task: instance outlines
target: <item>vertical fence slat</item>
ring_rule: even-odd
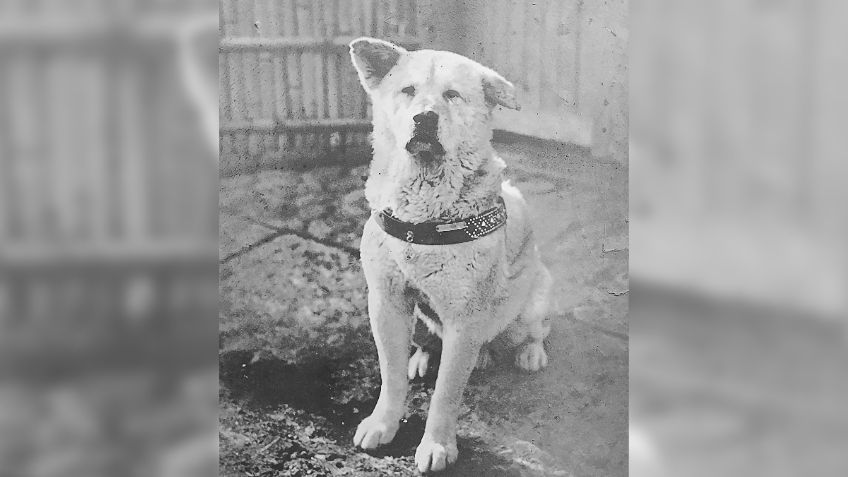
[[[236,21],[235,16],[236,11],[234,3],[237,0],[219,0],[219,9],[221,17],[221,21],[224,37],[231,37],[236,35],[236,31],[233,29]]]
[[[339,112],[339,102],[341,94],[339,88],[339,83],[340,70],[337,66],[341,56],[336,53],[331,53],[327,55],[328,64],[327,68],[328,90],[327,98],[328,104],[328,113],[329,117],[334,119],[340,117]]]
[[[286,99],[284,95],[286,87],[283,72],[283,52],[269,52],[270,70],[267,87],[271,98],[270,118],[275,121],[284,121],[287,114]],[[280,11],[283,6],[281,1],[274,0],[268,0],[267,14],[267,25],[264,30],[267,36],[273,38],[282,36],[283,18]],[[278,153],[285,150],[287,146],[285,135],[270,132],[266,140],[266,151],[274,150]]]
[[[29,82],[26,73],[26,66],[20,58],[15,57],[7,61],[8,69],[8,82],[9,116],[16,119],[9,124],[10,128],[11,149],[17,152],[13,172],[15,176],[15,183],[20,185],[18,192],[20,198],[19,207],[21,214],[21,231],[24,236],[32,233],[34,209],[35,203],[29,200],[27,167],[31,167],[32,160],[27,150],[22,147],[22,136],[26,136],[26,127],[29,123],[29,118],[32,113],[29,106],[25,104],[30,99],[26,93],[26,86]]]
[[[362,0],[361,11],[363,22],[363,29],[361,33],[364,35],[368,35],[372,36],[377,34],[375,14],[375,5],[374,0]]]
[[[349,59],[349,55],[344,55],[342,65],[340,80],[340,86],[341,90],[347,92],[340,99],[340,110],[343,117],[358,117],[355,110],[357,102],[358,95],[354,93],[356,84],[353,82],[356,78],[356,74]]]
[[[248,119],[247,107],[245,95],[245,81],[243,56],[241,52],[234,52],[227,55],[228,69],[228,75],[230,79],[230,89],[232,101],[232,111],[233,119],[239,121]],[[225,0],[228,8],[228,21],[225,25],[225,29],[229,31],[230,35],[237,36],[241,34],[238,22],[240,17],[239,6],[241,2],[234,0]],[[233,148],[236,153],[235,157],[239,159],[247,155],[248,147],[248,135],[243,132],[232,133]],[[244,167],[239,164],[239,168]]]
[[[314,117],[319,119],[325,117],[325,93],[324,56],[321,49],[316,49],[313,53],[313,59],[314,75],[313,80],[315,104],[315,113]],[[316,2],[312,2],[313,32],[313,37],[319,40],[323,40],[327,38],[327,27],[325,19],[325,15],[324,6],[329,3],[328,0],[321,0]],[[320,137],[315,140],[320,143]]]
[[[318,21],[319,33],[319,37],[324,40],[329,40],[333,38],[337,35],[338,16],[335,13],[333,6],[333,0],[321,0],[320,2],[315,4],[316,14]]]
[[[245,77],[244,85],[248,111],[248,118],[253,119],[262,119],[262,109],[261,100],[262,90],[259,52],[255,50],[248,50],[243,53],[243,70]],[[239,23],[239,27],[243,35],[251,37],[258,36],[256,9],[257,0],[243,0],[244,11]],[[253,131],[248,136],[248,162],[247,167],[254,168],[258,157],[261,153],[262,137],[260,133]]]
[[[233,115],[232,80],[230,75],[229,60],[230,53],[220,53],[218,66],[219,84],[219,124],[223,125],[233,120]],[[220,149],[219,153],[221,157],[226,158],[234,157],[235,152],[231,134],[220,134]]]
[[[314,80],[315,114],[315,118],[325,118],[325,97],[326,93],[325,91],[326,79],[324,69],[324,56],[321,52],[313,54],[314,62],[313,64],[315,69],[313,82]]]
[[[524,52],[522,56],[524,60],[523,69],[525,73],[525,83],[528,87],[528,102],[533,105],[534,109],[539,109],[542,105],[540,100],[542,59],[543,46],[539,39],[543,37],[543,16],[545,13],[541,5],[542,2],[536,2],[528,6],[525,22],[525,35]]]
[[[40,80],[35,88],[40,90],[40,97],[29,106],[33,112],[41,116],[43,141],[42,159],[45,173],[45,180],[53,190],[44,195],[49,215],[53,220],[48,228],[40,231],[54,237],[64,238],[72,235],[74,225],[78,223],[78,216],[72,195],[76,173],[81,167],[75,160],[75,133],[72,129],[79,120],[73,103],[69,101],[74,96],[75,82],[73,63],[60,55],[49,55],[40,62],[38,75]]]
[[[259,78],[261,119],[266,120],[272,120],[275,116],[277,108],[276,104],[275,79],[275,69],[273,53],[269,51],[260,51],[259,56]],[[276,18],[272,5],[276,3],[271,0],[257,0],[256,17],[259,24],[258,35],[263,38],[273,38],[276,34]],[[268,131],[262,135],[262,148],[264,155],[269,156],[276,150],[276,140],[272,131]]]
[[[302,109],[304,118],[314,118],[314,96],[315,82],[314,78],[313,53],[306,51],[300,52],[301,68],[301,77]],[[298,32],[299,36],[308,38],[315,34],[312,30],[312,14],[311,3],[298,0],[297,18],[298,22]],[[304,147],[310,149],[314,147],[314,134],[302,133],[304,145]]]
[[[410,36],[414,37],[418,36],[420,31],[418,26],[419,22],[418,11],[418,2],[415,0],[409,0],[407,3],[408,18],[409,23],[407,33]]]
[[[219,91],[219,114],[221,114],[219,124],[223,125],[234,120],[233,109],[234,98],[232,92],[234,84],[229,65],[231,53],[227,52],[219,52],[219,79],[221,83]],[[224,38],[232,37],[234,19],[231,17],[234,11],[231,5],[231,0],[219,0],[219,9],[221,32]],[[236,152],[232,134],[222,132],[220,135],[220,157],[224,162],[236,156]]]
[[[286,53],[282,52],[275,55],[273,59],[274,73],[274,83],[275,103],[276,107],[275,114],[275,121],[285,121],[289,115],[290,106],[288,102],[287,90],[289,89],[287,78],[287,70],[284,57]],[[283,152],[288,146],[288,138],[286,134],[279,134],[277,141],[279,149]]]
[[[49,162],[51,173],[48,181],[52,183],[48,191],[52,205],[57,215],[55,224],[60,235],[69,235],[75,215],[72,205],[70,190],[72,186],[71,173],[67,170],[72,168],[73,161],[72,152],[72,132],[68,131],[68,112],[72,105],[68,104],[66,90],[70,84],[67,78],[71,72],[67,70],[66,61],[59,58],[53,58],[49,65],[45,69],[44,74],[46,81],[44,92],[51,112],[45,119],[45,135],[50,153]]]
[[[335,97],[337,93],[333,91],[336,85],[335,81],[337,73],[335,65],[335,52],[331,50],[323,50],[322,53],[323,75],[324,75],[323,81],[324,113],[324,118],[337,118],[339,113],[333,111],[337,102]],[[326,25],[326,35],[328,40],[337,37],[340,33],[341,16],[339,15],[340,7],[338,0],[324,0],[324,17]],[[323,140],[326,153],[333,147],[334,139],[333,134],[327,133]],[[348,9],[348,15],[345,19],[345,23],[349,24],[350,20],[349,2],[342,2]],[[349,25],[346,29],[350,31]]]
[[[554,65],[550,64],[551,60],[556,60],[548,55],[556,49],[556,26],[559,19],[559,11],[561,10],[555,2],[555,0],[544,0],[542,3],[542,17],[541,34],[538,39],[539,43],[535,48],[545,52],[545,58],[540,57],[539,88],[539,100],[541,104],[547,104],[554,105],[559,103],[556,93],[556,69]]]
[[[109,233],[109,195],[107,171],[109,167],[106,147],[108,143],[105,98],[103,93],[107,90],[106,69],[101,61],[92,61],[86,68],[85,83],[86,89],[87,121],[84,125],[85,131],[91,131],[93,137],[88,141],[85,155],[89,163],[87,170],[88,178],[88,200],[86,205],[89,209],[91,235],[102,241],[106,240]]]
[[[120,143],[124,147],[120,152],[123,159],[121,181],[124,195],[125,213],[123,227],[124,237],[130,241],[142,239],[148,232],[147,203],[144,196],[144,185],[147,181],[147,171],[144,167],[146,144],[142,137],[146,129],[146,122],[142,120],[142,105],[140,100],[143,96],[141,80],[144,73],[142,69],[134,66],[127,65],[119,71],[118,82],[119,96],[119,125]]]
[[[12,117],[10,103],[9,67],[10,62],[7,56],[0,56],[0,167],[6,172],[0,175],[0,206],[3,210],[0,225],[0,241],[18,236],[20,230],[19,201],[20,197],[19,184],[15,181],[17,166],[11,137]],[[7,288],[11,296],[11,286]],[[9,308],[11,309],[11,298]]]
[[[275,90],[275,69],[274,58],[270,52],[262,52],[260,55],[260,62],[261,74],[260,78],[262,119],[267,120],[273,120],[278,109],[276,104],[277,98]],[[275,140],[272,132],[264,133],[263,142],[263,148],[266,154],[271,153],[275,148]]]
[[[313,107],[313,118],[318,119],[323,118],[323,59],[319,50],[312,50],[310,54],[312,62],[313,74],[310,86],[312,90],[314,104]],[[323,0],[314,0],[310,3],[312,24],[312,38],[322,41],[326,36],[323,12]],[[311,145],[314,151],[318,151],[323,145],[323,134],[319,133],[314,133]]]
[[[71,217],[68,229],[64,231],[64,238],[79,239],[86,229],[90,219],[91,210],[85,207],[85,203],[88,193],[86,189],[86,152],[87,144],[91,139],[91,131],[86,130],[84,124],[88,116],[87,107],[82,99],[85,92],[85,65],[77,59],[68,58],[63,60],[68,68],[64,73],[61,83],[62,95],[66,100],[61,111],[56,111],[63,116],[63,123],[67,140],[63,146],[70,152],[63,176],[60,180],[65,183],[68,188],[64,213],[68,213]],[[80,112],[84,107],[87,112]]]
[[[253,38],[258,37],[264,39],[297,38],[301,43],[289,47],[265,46],[261,43],[227,46],[220,51],[221,87],[227,93],[227,104],[220,113],[222,121],[249,126],[253,122],[281,126],[272,130],[261,127],[253,130],[237,128],[229,129],[225,136],[233,136],[231,148],[222,138],[222,150],[252,161],[259,155],[299,151],[303,154],[336,147],[347,141],[357,144],[364,144],[368,136],[361,132],[347,132],[343,135],[325,131],[285,130],[287,121],[313,121],[317,124],[336,119],[367,119],[370,115],[368,100],[357,79],[344,45],[327,46],[327,42],[342,37],[364,35],[407,38],[421,33],[425,28],[419,27],[418,2],[411,0],[249,0],[240,1],[221,0],[223,35],[226,39]],[[256,141],[256,135],[265,135],[265,141]],[[228,169],[245,170],[245,166]]]
[[[339,7],[339,18],[346,17],[345,21],[340,23],[340,30],[344,24],[347,29],[348,29],[347,34],[354,36],[364,35],[367,30],[365,28],[363,24],[364,20],[362,9],[362,3],[357,0],[346,2],[340,2]],[[345,31],[341,30],[338,34],[345,34]]]
[[[359,32],[360,26],[359,27],[360,18],[354,15],[358,8],[358,2],[354,0],[350,1],[336,0],[336,22],[337,28],[336,35],[355,35]]]
[[[300,57],[296,51],[290,50],[285,50],[285,75],[287,82],[286,94],[289,107],[288,114],[288,119],[301,119],[303,111],[301,90]],[[299,24],[297,16],[297,7],[296,0],[284,0],[283,5],[284,14],[282,25],[284,37],[295,37],[299,36]],[[287,142],[289,149],[295,149],[302,146],[302,139],[301,135],[294,133],[290,133]]]
[[[525,40],[524,27],[526,13],[525,2],[522,0],[517,0],[512,3],[511,14],[506,15],[510,20],[508,35],[508,40],[510,45],[507,74],[515,79],[518,84],[525,88],[523,62],[525,57],[524,52],[524,44]]]
[[[290,50],[284,52],[284,62],[286,86],[286,94],[288,109],[288,118],[293,119],[300,118],[302,111],[300,88],[299,59],[297,53]],[[282,33],[283,37],[294,37],[298,36],[298,24],[296,14],[296,5],[294,0],[284,0],[282,4],[284,15],[282,19]],[[302,142],[297,134],[289,133],[286,142],[289,149],[298,147],[298,141]]]
[[[271,26],[272,21],[269,14],[269,0],[253,0],[253,13],[251,16],[253,23],[252,28],[253,32],[253,36],[261,37],[265,38],[270,36]]]
[[[492,28],[490,37],[492,60],[491,66],[509,78],[512,76],[507,69],[509,60],[508,55],[510,50],[509,45],[509,36],[510,18],[513,14],[502,14],[502,12],[511,12],[511,0],[497,0],[499,9],[492,11],[487,11],[493,21],[494,28]]]
[[[385,4],[385,0],[374,0],[374,13],[373,13],[376,29],[374,33],[377,37],[382,38],[386,37],[386,26],[385,22],[387,10]]]
[[[274,17],[273,23],[275,36],[280,37],[284,37],[289,36],[287,32],[287,24],[290,25],[291,21],[290,6],[289,8],[290,1],[282,0],[272,0],[272,14]]]
[[[387,12],[387,16],[383,18],[386,26],[384,34],[387,37],[396,37],[399,32],[399,23],[400,21],[398,4],[400,0],[383,0],[385,3],[385,8]]]

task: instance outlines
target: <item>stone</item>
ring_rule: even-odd
[[[309,234],[322,239],[327,238],[330,234],[332,230],[330,226],[324,221],[320,219],[311,221],[307,229],[307,231]]]
[[[341,200],[342,206],[342,211],[347,215],[356,217],[367,213],[369,208],[365,196],[364,189],[356,189],[344,195]]]

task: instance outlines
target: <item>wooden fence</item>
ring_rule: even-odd
[[[368,102],[349,60],[346,45],[355,37],[365,35],[387,39],[413,49],[421,47],[445,49],[464,54],[498,70],[518,86],[522,112],[499,112],[496,128],[544,138],[591,146],[597,155],[626,160],[627,129],[626,50],[626,0],[587,5],[581,0],[472,0],[460,2],[441,0],[222,0],[220,63],[222,170],[224,174],[287,163],[300,157],[342,159],[353,148],[367,151],[367,132],[370,128]]]
[[[418,2],[411,0],[373,0],[351,1],[325,0],[261,0],[253,1],[223,0],[221,4],[222,32],[220,47],[220,103],[223,173],[261,166],[263,161],[270,160],[271,164],[305,155],[314,158],[333,151],[346,152],[367,149],[367,133],[370,127],[368,102],[349,59],[347,44],[354,38],[365,35],[387,38],[409,48],[420,48],[422,27]]]

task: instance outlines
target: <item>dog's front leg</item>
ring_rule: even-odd
[[[428,414],[424,436],[416,451],[415,459],[419,472],[439,471],[456,460],[458,452],[456,445],[456,425],[465,386],[474,367],[482,344],[477,342],[480,334],[462,326],[452,326],[446,325],[443,330],[443,344],[440,367]]]
[[[378,401],[371,415],[360,422],[354,437],[354,444],[365,449],[372,449],[382,444],[388,443],[394,438],[405,410],[405,402],[408,384],[407,365],[411,334],[413,324],[412,305],[401,289],[393,286],[387,281],[380,283],[376,280],[369,280],[368,310],[372,331],[377,348],[381,378],[381,386]]]

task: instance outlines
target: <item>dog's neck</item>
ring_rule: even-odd
[[[493,207],[500,192],[503,176],[504,162],[495,154],[488,140],[483,144],[462,148],[458,153],[450,154],[429,164],[422,163],[408,155],[404,149],[395,145],[393,140],[375,132],[374,137],[374,157],[366,187],[366,196],[372,210],[390,210],[394,216],[403,221],[417,223],[460,219],[477,215]]]

